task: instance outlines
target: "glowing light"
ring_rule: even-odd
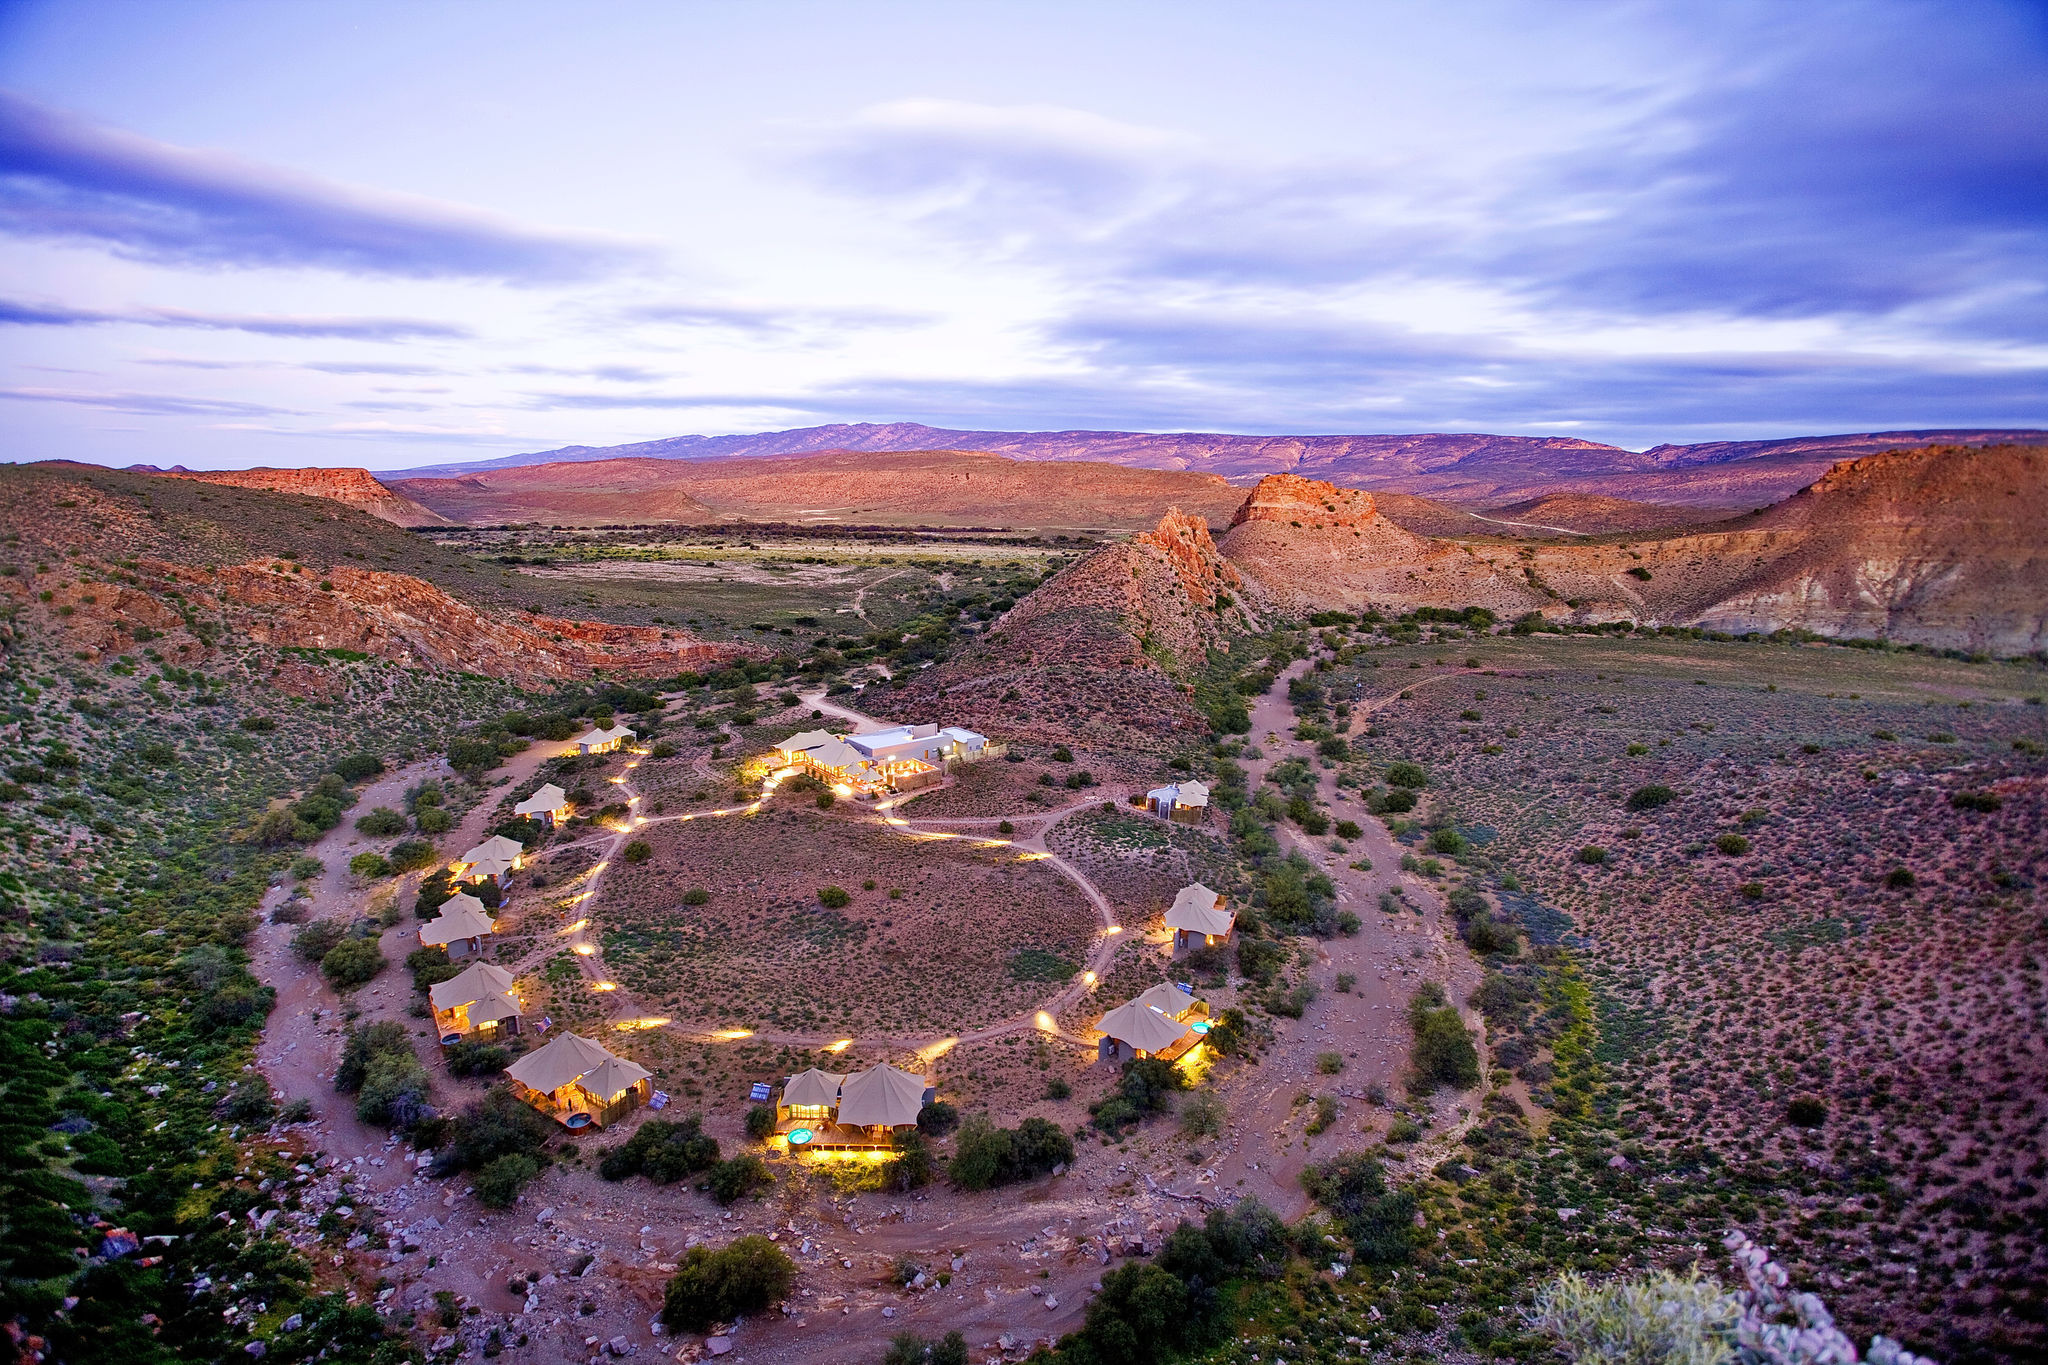
[[[593,983],[593,989],[602,992],[606,992],[613,991],[617,989],[616,983],[608,981],[599,982]]]
[[[642,798],[638,795],[633,795],[628,797],[628,805],[637,804]]]
[[[628,769],[636,768],[640,765],[637,759],[625,765]]]
[[[670,1018],[652,1016],[627,1020],[617,1021],[616,1028],[621,1031],[638,1031],[658,1028],[670,1023]]]
[[[608,779],[612,784],[623,784],[625,781],[624,775],[614,776]]]
[[[1083,973],[1084,985],[1093,986],[1097,980],[1097,976],[1095,972],[1087,971]]]
[[[851,798],[854,794],[853,788],[845,783],[834,784],[832,789],[837,795],[843,798]]]
[[[950,1052],[959,1044],[958,1037],[948,1037],[928,1045],[924,1048],[918,1050],[917,1055],[922,1063],[927,1065]]]
[[[634,823],[636,827],[647,823],[646,817],[636,817]]]
[[[1104,931],[1105,936],[1113,936],[1124,932],[1124,926],[1113,924],[1106,927]]]
[[[711,1037],[720,1041],[733,1041],[747,1038],[753,1036],[752,1031],[744,1029],[728,1029],[713,1032]]]
[[[573,947],[572,951],[577,955],[586,956],[594,955],[596,951],[595,946],[588,944],[578,944]]]
[[[850,1038],[844,1038],[827,1045],[821,1050],[835,1054],[843,1052],[855,1041]]]
[[[889,816],[885,818],[885,823],[894,826],[907,826],[909,822],[901,817]]]
[[[565,899],[559,903],[564,908],[568,908],[588,900],[595,893],[587,891]]]
[[[609,860],[600,861],[593,865],[589,872],[593,875],[603,871],[609,864]]]
[[[567,933],[578,932],[588,927],[589,923],[588,918],[578,920],[558,932]],[[577,897],[578,901],[585,897]]]
[[[989,839],[981,841],[981,846],[993,848],[998,847],[1005,847],[1010,845],[1011,841],[1006,839]]]
[[[1034,1020],[1035,1025],[1040,1029],[1047,1032],[1056,1032],[1056,1024],[1053,1018],[1048,1012],[1041,1010],[1036,1013]]]

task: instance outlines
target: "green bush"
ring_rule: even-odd
[[[970,1365],[970,1351],[963,1334],[956,1330],[939,1339],[929,1340],[909,1331],[896,1334],[882,1358],[882,1365]]]
[[[773,1178],[765,1162],[758,1155],[745,1154],[722,1161],[710,1169],[708,1179],[710,1192],[720,1205],[728,1205],[773,1183]]]
[[[430,1115],[427,1101],[429,1082],[404,1026],[396,1021],[384,1021],[356,1027],[350,1034],[334,1082],[337,1092],[357,1094],[357,1115],[362,1121],[407,1130]]]
[[[346,926],[338,918],[310,922],[294,936],[292,943],[294,952],[304,961],[318,963],[346,936]]]
[[[1360,1153],[1348,1153],[1305,1168],[1301,1176],[1301,1185],[1309,1197],[1336,1217],[1360,1261],[1381,1266],[1405,1263],[1413,1255],[1416,1233],[1414,1221],[1417,1204],[1413,1195],[1387,1188],[1381,1163]]]
[[[1207,1048],[1221,1056],[1245,1056],[1252,1048],[1250,1022],[1244,1011],[1236,1007],[1228,1007],[1213,1024],[1206,1040]]]
[[[1479,1084],[1480,1074],[1476,1045],[1455,1008],[1448,1004],[1441,985],[1426,982],[1410,1001],[1409,1018],[1414,1037],[1413,1062],[1415,1089],[1426,1091],[1447,1085],[1457,1089],[1469,1089]]]
[[[352,874],[366,881],[378,879],[392,874],[393,869],[387,859],[381,854],[374,851],[366,851],[351,858],[349,866]]]
[[[1823,1100],[1812,1097],[1801,1097],[1792,1100],[1787,1109],[1787,1119],[1792,1125],[1804,1128],[1818,1128],[1824,1125],[1827,1115],[1827,1107]]]
[[[386,960],[376,939],[367,937],[343,938],[319,960],[322,973],[337,990],[349,990],[357,988],[376,977],[385,968]]]
[[[1588,845],[1579,849],[1575,856],[1577,862],[1585,865],[1596,866],[1605,863],[1607,856],[1607,850],[1600,846]]]
[[[661,1320],[670,1331],[702,1331],[713,1323],[766,1310],[787,1295],[797,1270],[788,1257],[764,1236],[752,1235],[740,1238],[716,1252],[702,1245],[690,1248],[665,1292]]]
[[[1981,791],[1966,791],[1954,793],[1949,800],[1955,809],[1982,813],[1994,813],[2002,809],[2002,800],[1996,793]]]
[[[604,1180],[617,1181],[639,1173],[657,1184],[668,1184],[713,1168],[722,1160],[718,1141],[701,1132],[701,1116],[691,1116],[679,1121],[652,1119],[642,1124],[629,1139],[607,1151],[601,1159],[598,1172]]]
[[[1409,761],[1396,761],[1388,766],[1386,773],[1386,780],[1391,786],[1412,790],[1426,787],[1428,780],[1426,769],[1422,765]]]
[[[949,1167],[949,1176],[957,1187],[969,1190],[983,1190],[1034,1178],[1073,1160],[1072,1139],[1062,1130],[1042,1117],[1028,1117],[1015,1129],[998,1129],[985,1114],[975,1114],[964,1122],[955,1143],[955,1155]]]
[[[1335,826],[1335,832],[1339,838],[1347,840],[1358,840],[1362,834],[1362,829],[1356,822],[1349,820],[1339,820]]]
[[[839,886],[827,886],[819,889],[817,896],[820,903],[827,908],[838,909],[846,907],[850,902],[850,894]]]
[[[473,1174],[472,1183],[478,1201],[486,1207],[501,1209],[512,1205],[525,1185],[540,1173],[540,1163],[533,1156],[512,1154],[495,1158]]]
[[[355,820],[355,828],[366,836],[380,838],[398,834],[405,830],[407,823],[405,817],[397,811],[379,806]]]
[[[751,1107],[746,1115],[744,1123],[745,1130],[749,1138],[758,1142],[765,1142],[774,1132],[777,1120],[775,1108],[771,1105],[762,1104]]]
[[[454,826],[454,816],[442,806],[422,806],[415,814],[414,823],[419,833],[430,836],[445,833]]]
[[[650,844],[642,840],[634,840],[628,842],[623,848],[621,856],[626,863],[637,865],[649,861],[654,854]]]
[[[1453,856],[1461,854],[1467,850],[1467,840],[1456,828],[1442,828],[1432,832],[1427,843],[1429,852]]]
[[[1727,1344],[1740,1310],[1737,1300],[1716,1282],[1691,1272],[1681,1276],[1660,1268],[1631,1278],[1598,1283],[1570,1271],[1538,1292],[1528,1318],[1531,1326],[1554,1340],[1568,1358],[1578,1361],[1631,1365],[1654,1362],[1658,1365],[1714,1365],[1734,1358]]]
[[[467,1038],[444,1049],[443,1059],[451,1075],[466,1077],[498,1074],[512,1061],[512,1054],[508,1048],[499,1044]]]
[[[399,872],[407,872],[419,870],[432,866],[439,860],[439,855],[433,844],[424,840],[404,840],[395,845],[387,856],[392,867]]]
[[[1725,855],[1736,856],[1747,854],[1751,849],[1751,841],[1740,833],[1723,833],[1715,839],[1715,845],[1719,852]]]
[[[922,1107],[917,1119],[917,1128],[920,1133],[928,1136],[942,1138],[959,1126],[960,1119],[956,1107],[945,1101],[935,1100]]]
[[[384,770],[384,764],[378,756],[365,752],[358,752],[339,759],[332,766],[332,771],[349,783],[360,782],[381,774]]]
[[[1625,801],[1626,810],[1640,812],[1658,808],[1676,799],[1676,791],[1662,784],[1650,784],[1635,789]]]
[[[708,903],[709,897],[708,891],[702,888],[692,888],[684,893],[681,900],[685,905],[694,906],[700,906]]]
[[[430,1173],[443,1178],[463,1171],[479,1172],[506,1156],[523,1156],[543,1165],[542,1148],[559,1130],[554,1121],[541,1114],[503,1087],[470,1104],[448,1122],[445,1136]]]
[[[1901,866],[1893,868],[1885,874],[1884,883],[1887,888],[1897,890],[1912,889],[1916,884],[1917,880],[1915,875],[1910,869]]]

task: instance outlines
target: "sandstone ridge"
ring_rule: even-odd
[[[393,491],[364,468],[312,468],[292,469],[260,468],[239,471],[139,470],[189,480],[324,498],[347,505],[401,527],[449,525],[448,519]]]

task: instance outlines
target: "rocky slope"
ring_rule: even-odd
[[[1087,463],[1040,463],[955,449],[878,454],[847,453],[692,461],[646,458],[543,464],[436,479],[399,480],[396,488],[447,518],[470,524],[501,524],[537,520],[555,525],[735,520],[1039,527],[1133,528],[1150,525],[1173,505],[1221,516],[1242,496],[1220,476]]]
[[[608,448],[570,447],[466,465],[446,465],[407,471],[408,475],[462,476],[489,469],[630,457],[699,461],[825,451],[890,452],[941,449],[993,452],[1031,461],[1092,461],[1147,468],[1208,472],[1243,484],[1270,473],[1294,473],[1376,491],[1393,491],[1469,504],[1495,504],[1565,492],[1719,509],[1757,507],[1788,496],[1841,458],[1902,445],[1991,441],[2048,442],[2048,431],[1937,430],[1802,437],[1767,441],[1664,445],[1642,453],[1574,438],[1451,434],[1270,436],[1099,431],[1025,432],[961,431],[898,423],[833,425],[780,432],[715,437],[685,436]]]
[[[1188,676],[1225,635],[1254,623],[1241,600],[1243,581],[1218,551],[1203,520],[1174,509],[1152,530],[1089,555],[1018,602],[985,636],[962,654],[911,679],[892,698],[892,709],[918,719],[960,718],[1010,733],[1053,738],[1091,738],[1121,745],[1206,726],[1191,704]]]
[[[2048,449],[2007,446],[1896,451],[1841,463],[1800,494],[1775,507],[1699,531],[1617,544],[1469,545],[1415,536],[1379,513],[1369,495],[1287,475],[1264,479],[1242,506],[1221,546],[1254,599],[1293,615],[1324,608],[1406,611],[1420,606],[1483,606],[1506,618],[1535,610],[1553,619],[1695,625],[1734,632],[1794,628],[1831,636],[1874,637],[2011,654],[2041,649],[2048,639]]]
[[[521,583],[432,545],[349,507],[296,494],[241,487],[215,489],[190,481],[79,466],[0,466],[0,521],[10,533],[0,556],[0,601],[19,619],[86,660],[150,650],[181,666],[200,666],[231,644],[352,651],[423,667],[485,674],[529,685],[605,673],[659,677],[764,653],[752,647],[709,643],[682,629],[561,618],[516,595]],[[292,675],[290,659],[275,657],[280,678]]]
[[[234,471],[193,471],[177,468],[161,471],[137,466],[135,471],[237,487],[258,489],[331,499],[401,527],[420,527],[450,524],[447,519],[390,489],[364,468],[253,469]]]

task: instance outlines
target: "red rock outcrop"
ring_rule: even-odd
[[[351,506],[394,524],[406,527],[449,525],[448,519],[387,487],[364,468],[317,468],[287,469],[259,468],[235,471],[190,471],[182,469],[151,471],[169,477],[325,498]]]
[[[166,653],[187,660],[205,652],[199,628],[220,630],[266,646],[354,651],[408,665],[488,675],[528,685],[606,674],[655,678],[715,667],[735,659],[767,656],[758,647],[705,641],[686,631],[479,609],[412,575],[340,566],[319,573],[293,561],[274,559],[206,569],[140,558],[121,566],[72,561],[72,577],[44,602],[21,579],[0,580],[66,649],[94,657],[131,650],[138,643],[165,636]],[[281,681],[288,691],[297,675],[288,673]]]

